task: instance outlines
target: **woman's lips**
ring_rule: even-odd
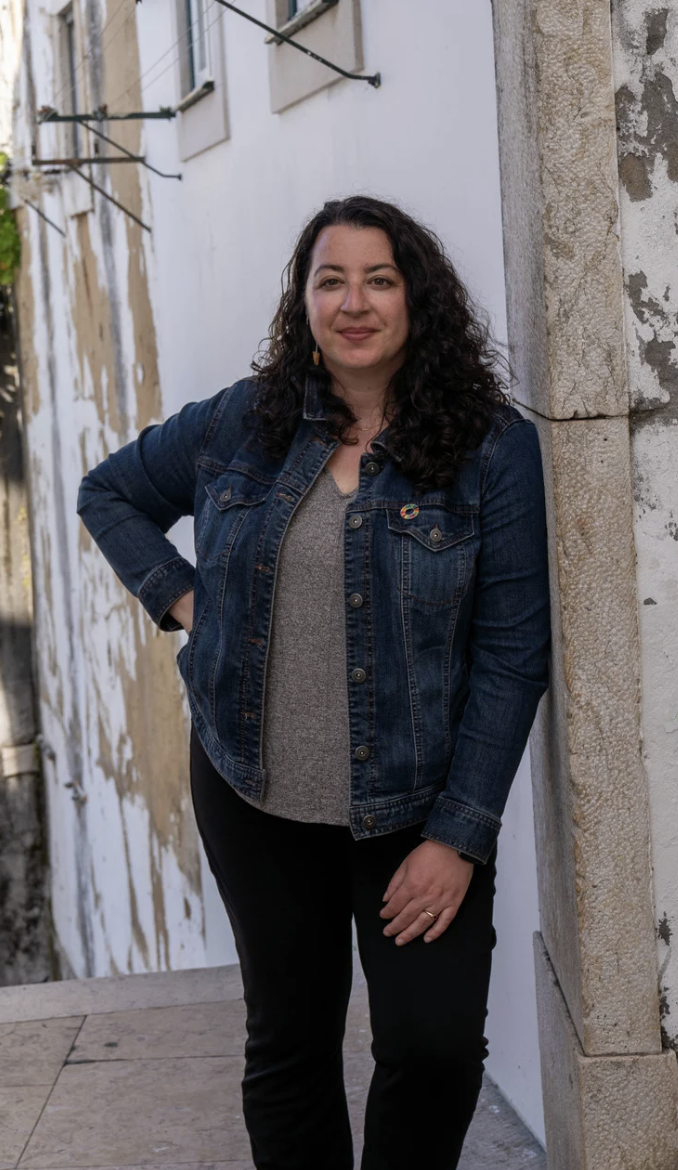
[[[342,336],[351,341],[360,341],[372,336],[377,331],[373,329],[348,329],[340,331]]]

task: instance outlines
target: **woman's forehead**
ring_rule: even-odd
[[[371,227],[362,228],[349,225],[333,225],[322,230],[317,239],[312,253],[312,269],[324,263],[347,267],[367,267],[380,264],[393,264],[393,254],[389,238],[382,229]]]

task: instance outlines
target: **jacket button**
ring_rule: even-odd
[[[361,683],[365,682],[367,676],[365,670],[361,668],[357,668],[352,671],[351,676],[353,682],[357,683]]]
[[[376,827],[376,817],[373,815],[368,815],[363,818],[362,824],[364,828],[369,829]]]
[[[363,604],[363,597],[358,593],[354,593],[350,595],[348,600],[350,605],[354,608],[360,608]]]
[[[231,498],[232,492],[232,488],[230,487],[223,492],[222,492],[219,498],[219,503],[226,503]]]
[[[441,541],[443,535],[441,531],[437,525],[430,531],[430,538],[433,542],[437,543]]]
[[[375,476],[379,474],[382,469],[381,464],[373,460],[366,462],[364,470],[366,474],[371,476]]]
[[[353,529],[357,529],[361,527],[363,522],[362,517],[355,514],[350,516],[348,521],[349,525]]]
[[[354,754],[355,758],[360,761],[364,761],[368,759],[370,755],[370,751],[368,747],[364,745],[356,747]]]

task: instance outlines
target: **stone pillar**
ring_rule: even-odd
[[[620,164],[641,185],[643,170],[618,152],[615,94],[616,49],[609,0],[494,0],[494,7],[509,339],[516,402],[539,427],[546,475],[552,587],[553,647],[551,686],[539,712],[531,742],[538,855],[541,931],[535,942],[549,1170],[674,1170],[678,1162],[678,1074],[674,1052],[662,1048],[650,830],[650,790],[643,752],[641,689],[650,673],[639,627],[634,492],[640,476],[633,443],[638,403],[629,388],[633,375],[633,343],[625,326],[626,221],[620,217]],[[642,0],[617,0],[616,9],[643,9]],[[667,367],[665,348],[654,354]]]

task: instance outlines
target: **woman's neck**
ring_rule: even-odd
[[[330,369],[332,380],[332,391],[338,397],[342,398],[351,409],[357,420],[357,429],[362,430],[376,426],[377,430],[381,429],[381,423],[384,418],[392,372],[387,375],[368,370],[362,371],[343,371],[336,373]]]

